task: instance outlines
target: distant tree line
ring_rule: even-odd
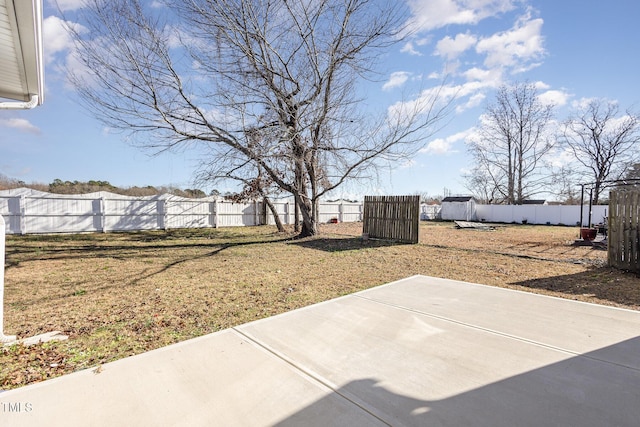
[[[128,196],[138,197],[151,196],[162,194],[170,194],[187,198],[202,198],[208,196],[203,190],[197,189],[182,189],[171,186],[147,186],[143,187],[135,186],[122,188],[113,185],[107,181],[95,180],[91,180],[84,182],[75,180],[73,181],[64,181],[60,179],[54,179],[50,184],[36,183],[27,183],[23,181],[9,177],[0,173],[0,190],[5,190],[19,188],[28,188],[41,191],[58,194],[84,194],[102,191]],[[210,195],[217,195],[219,194],[215,189]]]

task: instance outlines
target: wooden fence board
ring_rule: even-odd
[[[420,200],[419,196],[365,196],[363,212],[363,233],[367,235],[371,238],[376,238],[394,240],[411,243],[419,243]]]
[[[610,195],[609,203],[608,236],[608,263],[611,267],[615,265],[615,260],[619,259],[619,248],[618,244],[612,244],[612,242],[618,242],[619,240],[618,232],[619,228],[619,224],[617,208],[619,201],[618,192],[611,192]]]
[[[608,262],[610,266],[640,273],[640,192],[627,190],[617,190],[610,193],[609,215],[608,238]]]

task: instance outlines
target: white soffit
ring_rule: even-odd
[[[42,104],[44,93],[44,72],[42,38],[42,0],[0,0],[0,98],[23,102],[28,102],[37,99],[37,105]]]

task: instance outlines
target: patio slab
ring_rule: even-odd
[[[421,276],[414,277],[142,354],[44,382],[0,393],[0,426],[98,426],[131,425],[194,426],[376,426],[539,426],[543,425],[610,426],[636,426],[640,413],[640,312],[618,309],[479,285]]]

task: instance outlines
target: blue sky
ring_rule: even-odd
[[[370,104],[391,106],[402,98],[411,103],[440,85],[443,76],[447,76],[445,93],[459,93],[446,126],[425,143],[425,147],[411,160],[382,173],[378,181],[347,186],[336,195],[350,196],[375,193],[390,194],[410,194],[422,191],[436,196],[446,190],[454,194],[467,194],[462,176],[472,165],[464,141],[471,137],[487,102],[493,99],[495,88],[505,82],[527,80],[536,84],[543,99],[556,105],[557,120],[564,120],[575,105],[588,98],[605,98],[619,102],[622,111],[629,107],[640,110],[640,88],[638,84],[640,28],[636,22],[640,14],[640,3],[635,0],[547,0],[529,1],[507,0],[407,0],[413,35],[382,59],[380,81],[368,87]],[[64,180],[104,180],[118,186],[171,185],[191,189],[196,153],[188,150],[152,156],[128,145],[122,136],[108,131],[78,105],[72,90],[65,81],[64,66],[72,60],[70,42],[55,8],[45,0],[44,33],[46,98],[43,106],[27,111],[0,111],[0,173],[27,182],[49,183],[57,178]],[[81,0],[59,0],[60,7],[71,15]],[[557,152],[556,159],[564,159],[563,153]],[[222,185],[217,188],[223,191],[231,189]]]

